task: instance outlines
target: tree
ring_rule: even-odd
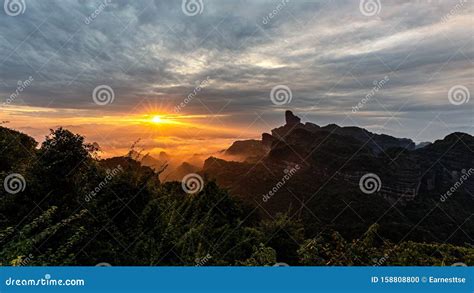
[[[251,256],[251,257],[240,263],[241,265],[248,266],[270,266],[275,265],[277,261],[277,257],[276,252],[273,248],[269,247],[267,247],[263,244],[261,242],[258,246],[254,246],[253,248],[253,252]]]
[[[0,216],[0,265],[93,265],[104,262],[116,265],[234,265],[263,266],[283,262],[293,265],[448,265],[458,262],[474,265],[474,249],[471,245],[455,246],[449,244],[405,242],[395,244],[379,236],[377,224],[373,225],[358,239],[344,239],[339,231],[325,230],[313,238],[304,240],[305,225],[286,214],[277,214],[275,218],[262,220],[253,214],[254,208],[248,206],[212,181],[206,179],[199,193],[186,194],[179,182],[160,182],[157,172],[128,156],[100,160],[97,156],[98,146],[84,142],[85,138],[62,128],[52,131],[37,151],[33,139],[21,133],[0,127],[0,159],[1,175],[18,172],[26,179],[26,189],[13,195],[0,188],[1,203]],[[11,145],[11,137],[21,144]]]
[[[297,220],[293,220],[286,214],[277,214],[274,220],[265,220],[261,223],[260,228],[264,236],[266,244],[276,250],[278,261],[290,264],[296,264],[298,261],[297,251],[304,239],[304,229],[302,224]]]
[[[5,173],[12,171],[19,173],[24,169],[26,163],[30,162],[35,155],[37,142],[32,138],[22,133],[0,126],[0,173]]]

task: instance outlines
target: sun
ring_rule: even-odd
[[[159,116],[153,116],[151,120],[151,122],[156,123],[161,123],[162,121],[161,117]]]

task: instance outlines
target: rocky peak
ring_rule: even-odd
[[[293,114],[293,112],[289,110],[288,109],[285,113],[285,115],[286,125],[291,126],[293,126],[301,123],[301,119]]]
[[[272,145],[275,140],[276,140],[271,134],[267,133],[262,133],[262,144],[267,148],[271,148]]]

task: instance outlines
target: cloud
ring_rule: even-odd
[[[286,107],[301,111],[306,120],[311,119],[318,123],[358,124],[379,131],[385,127],[390,133],[427,140],[438,138],[447,133],[423,132],[427,125],[444,123],[455,129],[473,133],[473,101],[461,107],[450,105],[446,95],[452,86],[459,84],[466,86],[474,96],[473,64],[474,52],[472,33],[474,6],[469,2],[455,8],[458,2],[418,1],[383,1],[379,16],[367,17],[360,12],[357,1],[204,1],[203,13],[192,17],[182,13],[180,1],[111,1],[101,10],[104,1],[28,1],[26,13],[16,17],[0,16],[0,94],[5,98],[15,91],[18,81],[33,76],[36,81],[21,94],[21,99],[27,106],[97,111],[97,106],[92,102],[91,94],[96,85],[107,84],[115,90],[115,103],[99,111],[128,114],[144,101],[156,103],[170,112],[208,75],[212,81],[182,112],[196,114],[230,114],[222,121],[247,127],[254,119],[265,119],[255,125],[262,129],[280,122],[282,108],[272,104],[269,95],[271,89],[278,84],[289,85],[293,94],[292,103]],[[350,111],[374,87],[373,82],[389,76],[390,80],[359,113]],[[393,119],[395,113],[403,123]]]

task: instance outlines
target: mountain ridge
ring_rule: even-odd
[[[240,161],[228,161],[214,157],[207,158],[200,174],[227,188],[232,194],[255,206],[264,217],[274,217],[277,213],[286,212],[310,221],[318,218],[322,226],[338,225],[338,230],[345,231],[351,238],[368,227],[361,222],[374,222],[383,217],[382,230],[393,225],[408,233],[415,233],[424,240],[434,240],[433,232],[437,229],[422,224],[411,232],[405,227],[413,226],[432,210],[437,210],[436,222],[442,218],[449,222],[459,217],[453,212],[443,216],[444,208],[451,210],[459,209],[459,214],[468,216],[474,212],[474,179],[465,181],[450,202],[440,202],[440,196],[455,185],[460,175],[471,170],[474,165],[474,137],[465,133],[456,132],[420,148],[410,139],[398,138],[383,134],[375,134],[361,128],[332,125],[321,127],[310,122],[304,123],[290,111],[286,111],[286,125],[275,128],[269,133],[262,133],[262,139],[239,142],[238,153],[232,144],[233,153],[245,158]],[[372,194],[363,194],[360,183],[363,177],[369,174],[376,178],[380,185]],[[341,217],[341,223],[337,223],[327,209],[347,210],[348,204],[353,215]],[[296,165],[300,166],[297,172],[281,185],[286,170]],[[267,152],[256,160],[252,155],[258,144]],[[460,242],[471,241],[466,235],[456,235],[451,238]],[[263,198],[276,186],[281,186],[268,201]],[[384,236],[397,240],[402,234]],[[464,224],[474,229],[474,220]],[[437,203],[444,205],[438,212]]]

